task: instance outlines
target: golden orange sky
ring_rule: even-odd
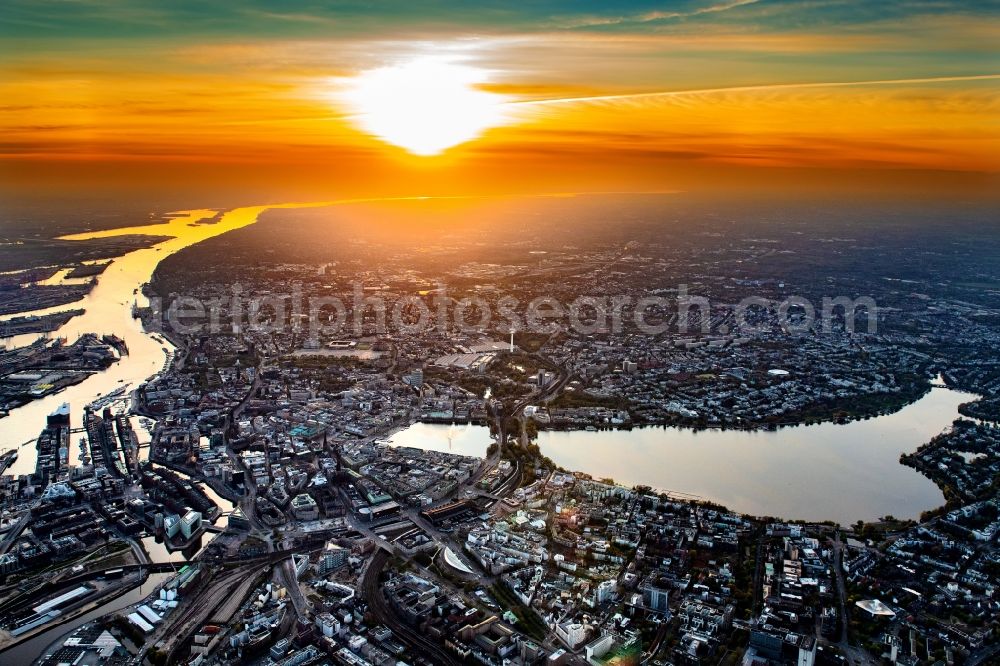
[[[8,189],[33,190],[143,186],[246,188],[288,193],[329,188],[338,195],[656,189],[801,183],[820,188],[836,182],[873,184],[872,178],[921,190],[931,183],[989,191],[1000,168],[1000,28],[994,14],[955,4],[902,3],[878,10],[858,1],[826,8],[805,2],[546,3],[523,12],[505,5],[447,12],[441,3],[370,10],[284,6],[283,14],[252,3],[236,14],[220,9],[168,9],[158,3],[79,2],[54,4],[16,0],[1,19],[0,80],[0,171]],[[502,101],[503,122],[433,155],[416,155],[375,135],[344,94],[364,72],[418,61],[431,57],[482,74],[471,88]],[[434,100],[414,99],[412,113],[434,113]],[[464,119],[453,105],[442,111],[445,126]],[[431,82],[428,95],[447,96]]]

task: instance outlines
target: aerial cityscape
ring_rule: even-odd
[[[187,3],[9,0],[0,14],[0,636],[0,665],[519,666],[843,666],[1000,665],[1000,114],[1000,11],[990,3],[632,0],[622,3]]]

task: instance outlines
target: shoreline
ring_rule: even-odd
[[[132,585],[123,582],[110,589],[106,594],[91,600],[67,613],[61,614],[51,622],[43,624],[28,632],[17,637],[16,641],[4,644],[0,642],[0,659],[7,652],[44,634],[76,620],[85,615],[113,602],[131,591],[139,588],[148,580],[150,573],[147,568],[143,568],[141,578]],[[61,633],[50,645],[62,639],[69,631]],[[9,631],[5,631],[4,635],[9,635]]]
[[[847,524],[861,518],[869,521],[886,514],[918,520],[922,513],[940,508],[947,501],[935,480],[900,462],[900,452],[912,452],[950,427],[955,418],[964,418],[952,409],[970,393],[939,385],[923,396],[924,406],[900,415],[903,410],[878,418],[887,419],[884,428],[873,419],[845,423],[827,422],[805,425],[813,430],[751,430],[693,429],[674,426],[642,426],[629,429],[577,430],[540,430],[540,437],[532,442],[553,464],[573,475],[592,479],[613,478],[621,488],[643,486],[677,499],[719,505],[739,514],[754,517],[768,516],[798,522]],[[455,453],[483,458],[487,443],[485,429]],[[414,441],[396,442],[400,445],[440,451],[439,441],[423,443],[414,435]],[[753,483],[731,482],[727,479],[741,469],[753,470]],[[827,466],[823,461],[837,460],[841,467],[816,475],[807,470]],[[783,502],[776,498],[775,488],[785,488],[791,499]],[[422,423],[427,428],[448,428],[448,424]],[[443,438],[444,434],[426,431],[426,437]],[[730,460],[730,465],[720,465],[719,460]],[[915,402],[903,408],[912,410]]]

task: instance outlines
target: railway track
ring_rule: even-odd
[[[192,600],[185,610],[161,629],[161,640],[155,643],[158,649],[167,654],[167,663],[173,663],[175,653],[189,635],[209,620],[223,617],[230,618],[255,585],[258,577],[270,565],[257,565],[228,572],[209,584],[202,593]]]
[[[433,664],[453,666],[459,666],[460,662],[440,645],[430,640],[411,627],[402,622],[396,615],[382,593],[379,581],[381,574],[389,560],[389,553],[381,548],[374,556],[363,578],[362,591],[372,614],[415,652]]]

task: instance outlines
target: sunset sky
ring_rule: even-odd
[[[5,0],[0,19],[0,177],[7,193],[163,187],[245,190],[247,202],[295,194],[396,195],[488,192],[661,190],[724,187],[833,187],[839,185],[988,193],[996,188],[1000,161],[1000,5],[994,2],[827,0],[695,0],[648,2],[149,2],[120,0]]]

